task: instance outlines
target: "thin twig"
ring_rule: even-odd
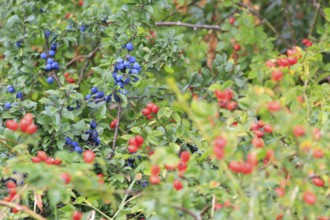
[[[182,9],[184,6],[183,4],[182,6],[181,6],[175,10],[167,16],[166,17],[162,19],[162,23],[163,22],[169,18],[174,15],[178,12],[178,10]],[[187,5],[187,7],[193,6],[195,4],[199,2],[199,0],[196,0]]]
[[[326,16],[319,2],[317,1],[319,0],[309,0],[308,2],[312,4],[315,8],[318,8],[320,15],[324,18],[326,18]]]
[[[83,203],[75,203],[75,205],[79,205],[89,207],[93,209],[99,213],[104,217],[109,220],[114,220],[112,218],[108,216],[100,210],[97,208],[91,205],[90,205]]]
[[[75,62],[82,59],[89,59],[95,56],[96,52],[100,49],[100,45],[98,44],[89,54],[85,55],[80,55],[75,57],[66,64],[66,68],[67,67],[71,65]]]
[[[120,123],[121,111],[121,103],[118,103],[117,110],[117,122],[116,124],[114,136],[112,148],[112,153],[110,155],[110,160],[115,154],[116,147],[116,143],[118,136],[118,132]]]
[[[67,101],[69,97],[70,93],[68,93],[70,92],[66,93],[66,96],[64,102],[63,102],[59,113],[60,117],[61,117],[64,106]]]
[[[171,206],[174,208],[186,213],[187,214],[191,216],[196,220],[202,220],[202,219],[200,215],[197,215],[188,209],[183,207],[175,206]]]
[[[57,83],[59,87],[63,87],[63,86],[59,80],[55,71],[53,71],[52,74],[55,79],[55,80]]]
[[[325,174],[330,173],[330,170],[326,170],[328,171],[325,171],[315,174],[309,176],[310,179],[317,177],[319,177]]]
[[[59,78],[58,78],[56,73],[54,70],[52,74],[59,87],[63,87],[63,86],[59,80]],[[67,90],[63,91],[65,92],[66,96],[69,96],[69,92]]]
[[[224,22],[229,18],[233,16],[234,14],[238,12],[237,8],[236,10],[230,13],[224,17],[222,18],[217,22],[215,23],[218,25],[222,24]]]
[[[211,209],[212,207],[211,212],[211,217],[212,219],[214,215],[215,205],[216,198],[214,194],[213,193],[212,200],[212,204]]]
[[[205,215],[212,206],[213,205],[208,205],[204,207],[201,212],[201,216]]]
[[[178,21],[176,22],[156,22],[156,26],[180,26],[192,28],[195,30],[200,29],[206,29],[210,30],[223,31],[220,27],[221,26],[215,25],[204,25],[194,24],[186,23]]]
[[[87,68],[88,67],[90,62],[94,57],[96,53],[100,48],[99,43],[98,46],[97,46],[87,55],[85,57],[87,60],[80,72],[78,83],[79,86],[84,76],[84,73]]]
[[[296,44],[296,36],[292,21],[291,16],[289,12],[289,5],[287,4],[287,0],[282,0],[282,10],[283,10],[286,17],[287,23],[290,29],[291,36],[295,44]]]
[[[129,194],[127,193],[130,191],[131,191],[137,179],[135,177],[129,186],[128,190],[125,194],[124,197],[123,197],[118,209],[112,218],[115,219],[116,219],[116,217],[121,211],[125,206],[126,202],[126,200]]]
[[[316,8],[312,22],[309,30],[308,37],[309,38],[311,38],[315,27],[316,25],[316,24],[320,10],[320,5],[319,3],[315,6]]]
[[[265,24],[268,28],[270,28],[273,33],[284,43],[288,46],[290,45],[287,39],[283,38],[282,36],[276,29],[268,20],[264,18],[256,11],[252,8],[245,4],[241,2],[238,2],[237,5],[242,7],[245,8],[250,11],[251,15],[252,14],[259,19],[261,23]]]
[[[28,207],[17,204],[16,203],[8,202],[1,200],[0,201],[0,206],[4,206],[17,209],[18,210],[25,212],[27,214],[35,219],[40,220],[47,220],[38,214],[29,209]]]
[[[70,65],[79,60],[84,59],[84,55],[80,55],[75,57],[66,64],[66,67],[70,66]]]
[[[83,78],[85,70],[86,70],[90,62],[90,59],[88,59],[84,65],[80,72],[78,83],[79,86]]]
[[[9,139],[5,138],[0,138],[0,140],[2,140],[12,142],[16,144],[19,144],[19,142]]]

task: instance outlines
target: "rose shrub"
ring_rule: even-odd
[[[195,1],[139,0],[105,1],[101,0],[69,1],[38,1],[8,0],[0,3],[0,52],[1,87],[0,108],[0,172],[1,178],[0,213],[1,219],[192,219],[330,219],[330,152],[329,148],[330,78],[330,5],[319,1],[254,1],[222,0]]]

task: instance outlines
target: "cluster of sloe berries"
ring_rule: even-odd
[[[71,146],[73,150],[74,151],[80,154],[82,153],[82,149],[79,144],[78,142],[73,141],[70,137],[66,137],[65,142],[65,144]]]
[[[94,146],[96,146],[100,145],[101,142],[99,138],[98,137],[98,133],[96,129],[97,125],[98,124],[94,121],[93,121],[91,122],[90,123],[90,128],[92,129],[89,129],[84,133],[88,134],[88,143]],[[77,153],[81,154],[82,152],[83,151],[78,142],[73,141],[70,137],[66,137],[65,140],[65,144],[71,146],[73,151],[77,152]]]
[[[88,129],[85,133],[89,135],[88,138],[89,143],[94,146],[99,146],[100,144],[101,143],[99,138],[98,137],[98,133],[96,129],[97,125],[97,124],[95,121],[91,121],[93,122],[90,122],[90,128],[92,129]]]
[[[76,101],[76,106],[74,107],[70,106],[72,105],[67,106],[67,110],[70,111],[76,110],[80,108],[81,106],[80,102],[78,101]]]
[[[7,92],[11,93],[15,93],[15,89],[14,86],[10,85],[7,87]],[[8,110],[12,107],[12,104],[10,102],[6,102],[4,105],[4,108]],[[16,98],[21,99],[23,97],[23,93],[21,92],[17,92],[16,94]]]
[[[121,93],[126,94],[126,90],[124,90],[124,88],[125,84],[129,84],[131,80],[131,78],[134,82],[138,81],[138,77],[137,76],[142,69],[139,63],[137,62],[135,57],[128,54],[127,54],[125,60],[121,58],[118,59],[114,67],[113,77],[115,82],[115,85],[117,85],[123,90],[120,90]],[[132,51],[134,48],[132,43],[128,43],[124,46],[127,50],[128,51]]]
[[[46,60],[45,70],[48,71],[55,70],[59,70],[60,68],[58,62],[56,62],[54,61],[54,57],[56,53],[57,45],[56,43],[51,44],[51,45],[49,50],[40,54],[40,58]],[[51,84],[54,82],[54,78],[51,76],[50,75],[47,79],[47,83]],[[48,39],[51,33],[49,30],[46,30],[44,33],[45,38]]]
[[[105,95],[105,93],[101,91],[99,91],[97,87],[92,87],[92,89],[91,90],[89,95],[88,93],[85,97],[85,100],[89,100],[93,99],[95,102],[96,103],[103,101],[106,101],[107,103],[111,101],[111,96],[112,98],[111,94],[109,95]]]

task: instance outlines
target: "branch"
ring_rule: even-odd
[[[57,76],[55,71],[53,71],[52,74],[55,79],[55,80],[57,83],[59,87],[63,87],[63,86],[59,80]]]
[[[320,10],[320,5],[318,2],[315,6],[316,9],[314,15],[310,28],[308,35],[308,38],[311,38],[315,27],[316,25],[316,24]]]
[[[203,208],[201,212],[201,216],[202,216],[208,212],[208,210],[213,206],[211,205],[207,205],[207,206]]]
[[[59,78],[58,78],[56,73],[54,70],[52,74],[55,79],[55,80],[57,83],[59,87],[63,87],[63,86],[59,80]],[[69,92],[67,90],[63,91],[65,92],[66,96],[69,96]]]
[[[188,209],[187,209],[183,207],[175,206],[171,206],[174,208],[186,213],[187,214],[191,216],[196,220],[202,220],[201,216],[199,215],[197,215]]]
[[[252,14],[259,19],[261,23],[265,24],[268,28],[270,28],[273,33],[284,43],[288,46],[290,45],[287,39],[283,38],[282,36],[276,29],[268,20],[264,18],[256,11],[252,8],[245,4],[241,2],[238,2],[237,5],[242,7],[245,8],[250,11],[251,15]]]
[[[35,219],[40,220],[47,220],[38,214],[29,209],[28,207],[17,204],[16,203],[8,202],[0,200],[0,206],[4,206],[17,209],[18,210],[20,210],[24,212]]]
[[[192,28],[195,30],[200,29],[206,29],[210,30],[223,31],[218,25],[204,25],[194,24],[186,23],[178,21],[176,22],[156,22],[156,26],[180,26]]]
[[[117,122],[116,124],[114,138],[112,148],[112,154],[111,152],[109,160],[110,159],[115,155],[116,146],[116,142],[118,137],[118,132],[120,123],[121,111],[121,103],[118,103],[117,110]]]
[[[63,103],[62,104],[59,114],[61,118],[62,115],[62,112],[65,104],[67,101],[69,97],[69,93],[70,95],[69,91],[67,94],[66,92],[66,97]]]
[[[288,26],[289,26],[290,30],[291,37],[292,37],[295,44],[296,44],[297,40],[296,42],[296,35],[295,30],[293,26],[292,20],[290,16],[289,10],[289,6],[287,2],[287,0],[282,0],[282,9],[284,12]]]
[[[215,209],[215,204],[216,198],[214,194],[213,193],[212,200],[212,204],[211,209],[212,207],[211,212],[211,218],[213,218]]]
[[[108,216],[100,210],[93,206],[88,204],[82,203],[75,203],[75,205],[79,205],[88,207],[93,209],[99,213],[104,217],[109,220],[114,220],[112,218]]]
[[[308,2],[312,4],[313,6],[319,10],[320,15],[324,18],[326,17],[326,16],[322,8],[321,9],[321,4],[317,1],[319,0],[309,0]]]
[[[84,59],[89,59],[93,57],[100,48],[99,44],[98,46],[95,47],[89,54],[85,55],[80,55],[75,57],[66,64],[66,67],[70,66],[70,65],[79,60]]]
[[[219,25],[223,23],[229,18],[233,16],[234,14],[238,12],[238,9],[235,10],[224,17],[220,19],[220,20],[215,23],[218,25]]]
[[[179,10],[183,8],[185,6],[183,5],[181,6],[175,10],[167,16],[166,17],[162,19],[162,22],[166,20],[170,17],[177,13],[178,11]],[[187,7],[189,7],[199,2],[199,0],[196,0],[187,5]]]
[[[89,58],[84,65],[80,72],[79,79],[77,84],[80,85],[81,82],[83,78],[85,70],[86,70],[89,64],[90,60]]]
[[[78,83],[79,86],[83,78],[84,74],[85,71],[89,64],[91,60],[95,55],[98,50],[100,49],[99,45],[95,47],[89,54],[84,57],[87,59],[88,59],[84,66],[83,67],[80,72]]]
[[[125,206],[126,202],[126,200],[128,197],[128,192],[131,191],[137,179],[136,177],[135,177],[132,182],[131,182],[127,191],[122,199],[121,203],[120,204],[118,209],[112,218],[112,219],[116,219],[116,217],[121,211]]]
[[[321,176],[325,174],[330,173],[330,170],[328,170],[315,174],[309,176],[310,179]]]

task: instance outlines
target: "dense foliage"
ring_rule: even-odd
[[[1,80],[0,115],[0,156],[1,170],[0,219],[7,219],[196,219],[330,219],[330,122],[330,85],[330,5],[317,0],[278,0],[274,1],[204,0],[195,1],[181,0],[124,0],[118,1],[8,0],[0,2],[0,71]]]

